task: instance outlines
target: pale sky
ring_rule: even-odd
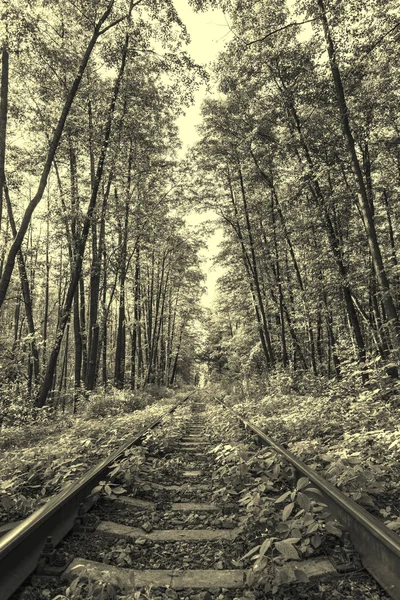
[[[194,60],[203,65],[208,65],[216,59],[219,52],[223,50],[225,43],[231,35],[230,31],[223,13],[219,10],[211,10],[200,13],[195,13],[186,0],[174,0],[174,4],[180,17],[186,26],[191,39],[188,51]],[[195,128],[201,121],[200,112],[201,101],[206,97],[206,89],[204,85],[196,94],[194,106],[186,110],[186,115],[179,118],[177,122],[180,129],[180,133],[184,149],[191,145],[199,138]]]
[[[232,36],[222,11],[218,10],[208,11],[201,13],[195,13],[188,4],[187,0],[174,0],[174,4],[180,17],[185,24],[192,41],[187,50],[196,62],[207,65],[216,60],[218,53],[223,50],[225,43]],[[194,105],[185,111],[187,115],[180,117],[177,121],[183,146],[182,154],[200,138],[195,128],[201,121],[200,109],[202,101],[206,96],[206,89],[204,85],[196,94]],[[212,266],[212,258],[218,250],[218,244],[222,237],[222,230],[219,230],[207,240],[208,248],[203,254],[203,270],[206,276],[207,293],[202,296],[202,305],[211,306],[214,297],[217,278],[222,274],[223,270]],[[189,216],[187,220],[191,226],[213,217],[210,211],[205,214],[197,214],[193,211]]]

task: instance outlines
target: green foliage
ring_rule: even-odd
[[[64,594],[57,595],[53,600],[80,600],[85,597],[88,600],[120,600],[151,600],[155,597],[152,593],[152,586],[140,591],[130,591],[135,585],[134,575],[128,583],[116,574],[112,575],[104,573],[102,579],[97,578],[89,567],[82,568],[82,565],[77,565],[75,569],[79,569],[79,575],[72,582],[66,590]],[[120,566],[130,566],[130,562],[125,562],[124,559],[128,559],[129,555],[124,551],[129,544],[123,541],[124,547],[117,548],[114,553]]]
[[[353,498],[367,507],[377,509],[374,498],[389,491],[394,493],[398,479],[399,431],[396,414],[393,408],[397,395],[388,394],[386,385],[397,390],[398,382],[384,376],[380,367],[371,368],[371,380],[363,388],[351,378],[338,381],[312,378],[308,374],[301,379],[297,373],[279,372],[270,375],[266,393],[253,393],[244,400],[242,395],[236,397],[235,408],[244,416],[262,428],[279,443],[286,444],[290,450]]]
[[[21,430],[19,427],[19,438],[13,433],[9,440],[11,449],[5,450],[0,472],[0,522],[14,520],[27,515],[53,495],[78,478],[89,468],[122,444],[124,440],[130,437],[147,426],[177,401],[173,400],[161,400],[143,409],[126,414],[123,406],[118,415],[112,413],[108,416],[88,418],[85,413],[48,425],[33,426],[32,435],[26,430],[25,438],[21,440]],[[113,481],[102,483],[102,491],[108,492],[105,486],[109,485],[113,490],[130,481],[144,460],[143,450],[135,448],[126,452],[122,463],[114,465]],[[11,448],[11,440],[19,442]],[[118,397],[122,402],[122,393],[118,392]]]
[[[208,406],[207,411],[207,422],[212,422],[212,430],[215,426],[218,434],[227,439],[211,450],[219,466],[216,472],[217,484],[213,500],[222,506],[228,506],[233,499],[241,505],[240,527],[248,542],[254,540],[255,544],[246,554],[233,564],[238,568],[248,567],[247,585],[264,584],[267,590],[276,592],[281,584],[287,582],[287,572],[284,567],[285,562],[298,561],[298,568],[295,574],[299,581],[306,581],[307,577],[301,567],[302,561],[317,553],[329,536],[341,536],[341,527],[332,517],[320,497],[320,492],[312,486],[306,477],[295,480],[293,468],[284,461],[280,454],[269,449],[258,449],[238,425],[237,419],[220,406]]]

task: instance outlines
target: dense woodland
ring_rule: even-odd
[[[0,177],[2,229],[0,268],[2,383],[5,387],[30,396],[35,405],[42,408],[49,399],[75,398],[107,382],[134,390],[148,384],[173,385],[179,364],[182,377],[190,378],[190,323],[196,316],[202,277],[197,252],[200,244],[197,235],[187,228],[181,213],[180,184],[175,155],[179,144],[175,122],[204,74],[181,48],[187,39],[184,27],[171,3],[145,2],[80,2],[76,3],[50,2],[15,3],[3,5],[1,137]]]
[[[398,0],[202,1],[189,2],[195,10],[223,9],[229,28],[229,40],[209,73],[190,58],[186,28],[172,0],[29,0],[9,0],[2,4],[0,16],[1,78],[0,131],[0,379],[3,417],[12,401],[35,407],[75,405],[101,385],[134,390],[197,380],[203,362],[214,379],[263,380],[279,370],[330,380],[347,379],[353,386],[382,385],[396,387],[400,337],[399,202],[400,185],[399,56],[400,16]],[[206,236],[187,225],[187,214],[210,210],[217,216],[211,225],[224,231],[216,263],[223,268],[218,296],[211,310],[201,309],[200,299],[205,280],[199,256]],[[193,101],[193,93],[209,79],[212,92],[203,104],[200,138],[183,159],[178,160],[180,143],[176,119]],[[205,329],[203,347],[199,346],[199,325]]]
[[[196,181],[196,198],[220,215],[225,235],[219,259],[227,268],[220,282],[221,294],[214,315],[210,354],[218,372],[265,373],[279,366],[330,378],[348,377],[357,385],[378,379],[396,379],[399,347],[399,186],[400,182],[399,91],[396,68],[400,27],[399,2],[306,0],[295,3],[280,2],[230,3],[226,8],[233,37],[214,68],[220,94],[203,105],[202,139],[192,151],[201,174]]]

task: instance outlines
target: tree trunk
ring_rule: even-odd
[[[3,210],[3,193],[6,182],[5,177],[5,164],[6,142],[8,107],[8,97],[9,61],[9,55],[8,50],[4,47],[2,50],[2,63],[0,95],[0,230],[1,230]]]
[[[247,203],[247,197],[245,191],[242,173],[239,166],[238,171],[239,179],[244,211],[246,226],[249,240],[251,261],[252,263],[252,270],[254,281],[254,285],[258,302],[259,309],[262,320],[264,335],[268,350],[270,361],[272,364],[274,361],[274,353],[269,332],[269,328],[265,311],[264,304],[261,292],[260,281],[258,270],[251,225],[249,215]]]
[[[49,360],[45,376],[36,401],[37,407],[42,407],[45,403],[51,384],[56,366],[64,331],[70,317],[70,313],[74,295],[78,286],[82,268],[83,258],[90,226],[97,200],[98,191],[103,173],[105,160],[109,144],[114,112],[122,78],[124,73],[127,56],[129,38],[129,34],[126,34],[125,43],[123,47],[121,65],[115,83],[110,104],[103,142],[97,167],[96,176],[83,226],[81,235],[79,241],[73,275],[69,285],[54,345]]]
[[[34,382],[35,386],[39,384],[40,366],[39,352],[36,343],[36,332],[33,315],[33,308],[30,287],[24,257],[21,250],[20,250],[17,258],[19,270],[21,287],[27,321],[28,329],[31,338],[30,343],[30,347],[32,359],[32,365]],[[11,227],[12,235],[16,236],[16,227],[11,203],[6,182],[4,182],[4,193],[6,200],[9,221]]]
[[[136,379],[136,366],[137,344],[137,337],[139,322],[139,320],[140,286],[139,288],[140,276],[140,251],[139,242],[137,240],[135,250],[135,264],[134,287],[134,316],[132,330],[131,362],[131,389],[135,391],[137,382]]]
[[[101,271],[102,259],[105,270],[105,226],[106,212],[113,175],[112,171],[110,171],[105,191],[104,189],[100,220],[100,227],[98,247],[96,241],[92,239],[92,260],[90,282],[90,304],[89,327],[88,362],[88,366],[85,385],[87,390],[90,391],[94,389],[96,382],[99,360],[99,340],[100,326],[98,317]],[[103,286],[103,291],[106,291],[106,277],[105,275]]]
[[[280,271],[280,267],[278,245],[277,239],[275,218],[274,203],[272,196],[271,208],[272,226],[274,243],[275,257],[275,266],[277,285],[278,289],[279,303],[279,310],[281,334],[282,352],[282,363],[285,369],[288,365],[288,358],[286,340],[285,329],[284,306],[284,302],[282,285]]]
[[[169,383],[171,386],[174,383],[176,375],[179,356],[181,345],[184,330],[185,324],[186,323],[182,323],[182,325],[180,331],[179,339],[175,356],[171,377]]]

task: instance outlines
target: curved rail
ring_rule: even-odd
[[[37,510],[0,539],[0,600],[7,600],[22,584],[37,566],[48,535],[52,537],[54,545],[58,544],[73,527],[77,516],[80,504],[89,496],[91,491],[107,474],[108,470],[113,463],[120,458],[129,447],[140,444],[144,436],[162,422],[165,417],[172,413],[195,392],[193,392],[167,410],[162,416],[158,418],[136,435],[127,440],[109,456],[93,467],[81,478],[54,496],[43,506]]]
[[[245,427],[256,434],[260,443],[271,447],[278,452],[302,475],[308,478],[320,491],[325,502],[333,515],[349,533],[353,544],[360,556],[364,566],[394,600],[400,600],[400,537],[388,528],[379,520],[350,498],[345,495],[295,456],[272,439],[261,429],[245,419],[221,400],[217,398],[220,403],[237,417]]]

